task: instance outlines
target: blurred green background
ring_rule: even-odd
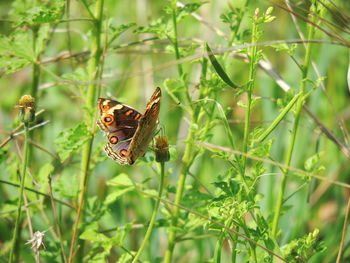
[[[51,173],[54,196],[69,203],[75,203],[80,189],[80,144],[76,138],[77,149],[63,162],[59,159],[60,148],[67,138],[61,133],[78,126],[87,116],[86,96],[89,79],[87,68],[90,55],[93,23],[82,1],[69,1],[69,15],[66,1],[0,1],[0,72],[0,140],[4,141],[19,124],[17,103],[20,97],[31,92],[33,83],[33,65],[18,55],[33,50],[33,33],[26,18],[32,18],[49,10],[57,11],[58,17],[51,19],[41,15],[39,24],[43,39],[40,57],[40,78],[37,90],[37,110],[46,110],[36,118],[36,124],[50,122],[34,130],[31,140],[36,145],[31,148],[26,186],[48,194],[47,176]],[[104,52],[103,70],[100,96],[116,99],[142,112],[155,87],[161,87],[163,94],[160,117],[161,133],[169,137],[171,160],[166,163],[167,177],[165,198],[173,201],[185,146],[191,116],[182,110],[181,105],[189,106],[186,100],[172,100],[176,85],[181,86],[173,44],[165,37],[161,39],[159,31],[142,33],[142,27],[157,25],[157,30],[166,30],[171,23],[169,17],[170,1],[105,1],[103,12],[102,36],[101,43],[106,43],[118,30],[122,31]],[[159,182],[158,167],[151,150],[133,166],[122,166],[107,158],[102,150],[106,139],[98,129],[93,145],[85,222],[98,225],[98,231],[109,237],[115,235],[115,231],[107,231],[131,222],[135,226],[128,230],[123,246],[134,252],[139,246],[152,212],[153,201],[132,190],[106,206],[105,198],[115,190],[105,182],[124,172],[136,182],[156,191]],[[203,3],[195,12],[195,17],[188,12],[178,24],[178,37],[186,83],[193,105],[197,104],[205,41],[215,52],[227,47],[251,43],[251,18],[257,7],[263,13],[275,1],[228,1],[214,0]],[[312,257],[309,262],[335,262],[340,243],[349,189],[322,180],[310,179],[296,173],[290,173],[285,196],[293,194],[284,205],[284,214],[280,221],[281,234],[278,240],[282,246],[319,228],[318,242],[324,242],[327,250]],[[329,44],[330,40],[340,43],[337,39],[316,28],[315,38],[325,42],[313,44],[311,58],[320,75],[310,67],[309,72],[308,91],[315,87],[306,103],[318,120],[331,130],[340,141],[348,145],[350,121],[350,100],[347,80],[348,60],[348,47],[337,44]],[[350,183],[349,158],[326,136],[304,110],[301,117],[291,166],[310,171],[333,180]],[[12,236],[19,189],[4,182],[19,182],[18,177],[23,135],[14,137],[8,144],[0,149],[0,254],[1,262],[6,262]],[[194,144],[198,152],[187,176],[184,205],[206,215],[210,200],[198,200],[198,206],[187,198],[194,191],[207,194],[215,200],[221,191],[214,183],[230,176],[232,167],[230,161]],[[286,94],[264,70],[257,68],[253,96],[261,98],[252,110],[251,128],[267,128],[294,94]],[[296,17],[297,28],[290,14],[277,6],[285,1],[278,1],[272,13],[277,18],[270,23],[262,25],[259,42],[300,39],[299,33],[306,35],[309,1],[290,1],[295,11],[301,17]],[[241,100],[245,101],[245,94],[232,89],[219,78],[211,67],[207,75],[208,83],[218,83],[216,90],[208,95],[206,99],[214,99],[222,107],[238,150],[242,150],[245,109],[236,104]],[[193,229],[189,226],[184,227],[192,237],[207,234],[212,236],[180,242],[175,251],[174,262],[212,262],[218,231],[212,231],[206,222],[197,222],[183,211],[183,220],[193,223]],[[58,239],[50,231],[54,229],[52,210],[49,198],[27,192],[33,228],[41,231],[50,229],[46,237],[47,248],[42,255],[42,262],[62,262],[58,255]],[[274,68],[296,94],[301,81],[300,67],[306,54],[303,44],[297,44],[291,55],[270,45],[258,47]],[[280,168],[265,163],[265,172],[259,176],[255,189],[261,199],[255,203],[268,223],[272,221],[281,175]],[[324,1],[330,9],[324,9],[317,24],[323,29],[345,39],[349,39],[349,22],[350,1]],[[142,262],[158,262],[164,256],[170,219],[168,205],[162,205],[158,216],[158,220]],[[288,146],[294,114],[288,114],[268,138],[271,142],[271,152],[266,158],[282,163]],[[231,52],[215,55],[231,79],[243,88],[248,81],[249,63]],[[226,147],[231,147],[223,125],[222,114],[216,106],[209,135],[198,140]],[[58,206],[60,224],[65,245],[69,247],[75,213],[65,206]],[[222,21],[232,10],[234,16],[243,18],[230,46],[230,25]],[[116,262],[124,252],[116,245],[100,262]],[[30,247],[21,244],[20,254],[23,262],[35,262]],[[85,259],[92,262],[93,254],[103,250],[88,242],[85,248]],[[350,261],[350,238],[345,235],[343,262]],[[21,235],[22,241],[30,239],[24,209]],[[231,262],[229,244],[224,242],[221,262]],[[240,244],[243,253],[239,253],[237,262],[247,262],[245,246]],[[236,53],[245,55],[248,48],[242,48]],[[253,173],[253,162],[249,162],[249,173]],[[87,5],[93,7],[93,1],[86,1]],[[207,114],[212,107],[205,104]],[[187,5],[195,1],[183,1]],[[14,48],[20,53],[11,53]]]

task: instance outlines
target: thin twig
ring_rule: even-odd
[[[54,201],[54,199],[52,191],[51,177],[49,176],[48,176],[49,194],[50,197],[53,214],[54,221],[55,227],[59,237],[60,242],[61,252],[63,259],[65,263],[68,261],[64,252],[65,251],[63,243],[63,240],[59,224],[58,220],[58,216]]]
[[[24,187],[25,190],[28,191],[35,193],[39,195],[46,196],[44,197],[50,198],[50,196],[49,195],[28,187]],[[72,205],[68,203],[58,199],[54,198],[54,201],[71,208],[75,210],[76,208]],[[10,182],[0,179],[0,183],[2,183],[16,187],[20,187],[20,185]]]
[[[347,226],[348,222],[350,207],[350,198],[349,196],[346,211],[346,212],[343,225],[342,236],[340,244],[337,258],[336,263],[340,263],[341,261],[344,244],[346,234],[347,230]]]
[[[250,159],[267,163],[274,165],[282,169],[286,169],[294,172],[302,174],[309,177],[318,179],[319,180],[326,181],[339,186],[350,189],[350,184],[349,184],[335,180],[332,180],[328,178],[324,177],[320,175],[310,173],[300,169],[289,166],[270,160],[244,153],[240,151],[216,145],[209,143],[196,141],[195,143],[205,148],[230,153],[234,155],[241,155],[245,156]]]
[[[0,145],[0,149],[6,145],[11,139],[19,134],[23,133],[25,131],[22,131],[18,133],[18,129],[19,131],[24,125],[22,122],[20,125],[13,130],[10,134]],[[30,132],[31,130],[41,126],[47,124],[47,122],[42,122],[44,123],[40,124],[34,126],[30,128],[29,129]],[[44,112],[46,110],[40,110],[34,115],[37,116]]]

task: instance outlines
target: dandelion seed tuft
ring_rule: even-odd
[[[42,248],[46,249],[44,242],[43,243],[45,234],[46,231],[40,232],[41,231],[36,231],[31,239],[29,240],[25,243],[26,245],[29,244],[31,245],[31,249],[35,252],[39,251]]]

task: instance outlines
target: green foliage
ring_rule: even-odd
[[[57,150],[61,160],[64,161],[73,153],[77,151],[88,139],[91,133],[87,130],[87,126],[84,122],[79,124],[74,128],[70,128],[63,131],[58,135],[54,143],[58,146]]]
[[[45,249],[37,252],[40,262],[216,262],[299,262],[322,263],[335,262],[341,241],[347,186],[349,172],[347,146],[349,125],[346,74],[348,67],[346,44],[349,4],[337,0],[329,7],[327,1],[295,2],[291,6],[297,20],[295,24],[284,11],[293,12],[281,2],[271,7],[267,1],[187,1],[183,4],[178,1],[77,1],[15,0],[2,3],[0,36],[1,92],[3,102],[0,107],[0,153],[0,218],[0,262],[8,262],[11,248],[15,250],[13,262],[38,262],[33,251],[22,242],[31,238],[29,226],[35,231],[45,231]],[[148,97],[156,85],[162,89],[162,96],[158,135],[168,137],[170,160],[165,163],[155,161],[153,142],[149,146],[150,150],[132,166],[122,166],[107,157],[103,150],[107,137],[95,127],[99,116],[97,97],[110,98],[126,103],[143,114]],[[22,124],[15,118],[19,107],[17,101],[24,94],[31,94],[37,101],[36,111],[46,110],[31,123],[28,140],[24,140]],[[19,194],[23,168],[26,172],[24,195]],[[18,241],[11,242],[15,226],[20,228]],[[345,263],[349,257],[348,246],[345,242],[342,259]],[[24,141],[29,142],[28,159],[24,158]],[[15,221],[17,208],[23,211]],[[121,133],[116,119],[117,128],[111,131]],[[342,181],[337,186],[331,180]],[[279,88],[288,86],[288,91]]]
[[[318,240],[319,230],[315,229],[313,232],[306,235],[304,237],[293,240],[288,244],[282,247],[282,250],[286,258],[289,262],[295,262],[306,261],[306,262],[314,255],[319,252],[323,252],[326,248],[324,244],[324,242],[319,242]]]

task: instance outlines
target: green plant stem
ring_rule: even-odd
[[[192,111],[192,119],[188,135],[186,141],[187,142],[184,154],[182,160],[182,167],[178,181],[175,202],[177,205],[181,203],[182,198],[185,185],[187,173],[191,165],[192,155],[192,150],[194,137],[196,132],[194,126],[197,122],[199,113],[199,110],[193,109],[191,102],[190,96],[188,92],[188,88],[184,80],[183,76],[183,72],[182,65],[178,63],[178,73],[183,83],[186,88],[185,95],[187,100],[191,107]],[[177,225],[180,209],[179,211],[179,206],[175,206],[173,212],[171,223],[169,230],[168,246],[166,252],[164,259],[164,263],[168,263],[172,262],[172,257],[176,242],[176,233],[175,229]],[[174,31],[174,36],[172,41],[175,49],[176,59],[180,59],[180,54],[178,46],[177,35],[177,23],[176,19],[177,13],[176,0],[172,0],[172,16]]]
[[[181,59],[181,56],[178,43],[177,30],[177,0],[172,0],[172,18],[174,34],[172,38],[169,38],[171,41],[174,47],[175,52],[175,56],[177,60]],[[184,79],[184,77],[182,65],[183,64],[179,63],[177,65],[178,74],[181,80],[183,85],[186,87],[185,95],[188,105],[189,103],[192,108],[191,99],[188,90],[187,85]]]
[[[160,163],[161,169],[161,174],[159,188],[158,195],[158,199],[156,199],[156,201],[151,218],[146,234],[140,247],[132,262],[132,263],[136,263],[140,257],[147,243],[148,242],[154,227],[155,221],[156,223],[156,218],[159,206],[161,199],[164,186],[165,170],[165,164],[166,163],[162,162]]]
[[[249,78],[247,88],[247,100],[245,116],[244,132],[243,141],[243,152],[247,153],[248,149],[250,128],[250,122],[252,102],[252,93],[254,88],[255,82],[256,71],[258,60],[257,56],[258,52],[256,44],[258,39],[258,27],[257,23],[253,17],[252,32],[252,38],[251,42],[252,46],[250,50]],[[241,177],[243,181],[243,185],[249,198],[249,187],[245,179],[245,175],[247,159],[244,155],[242,165],[243,163]],[[236,241],[233,245],[233,249],[231,258],[231,262],[236,263],[236,252],[235,252],[237,244],[237,240],[232,241]],[[251,252],[254,257],[254,262],[257,262],[256,255],[256,247],[251,244],[250,245]],[[251,215],[255,221],[254,216],[251,212]],[[247,232],[247,233],[249,237],[249,233]]]
[[[178,182],[175,200],[174,204],[179,205],[181,202],[182,198],[186,179],[187,173],[191,163],[192,153],[192,145],[193,147],[192,141],[194,140],[195,130],[196,129],[192,126],[196,123],[197,119],[196,114],[192,119],[189,133],[187,139],[186,138],[187,143],[182,161],[183,164]],[[172,258],[173,252],[176,242],[176,233],[175,229],[177,225],[179,214],[179,210],[180,212],[179,206],[175,206],[173,212],[171,224],[169,231],[169,238],[168,245],[164,259],[164,263],[168,263],[172,262]]]
[[[39,61],[40,63],[40,54],[39,51],[37,55],[36,53],[36,60],[33,64],[32,75],[32,84],[30,92],[31,96],[35,99],[37,99],[37,96],[40,78],[41,71]],[[32,27],[33,37],[33,49],[35,53],[36,51],[36,43],[38,36],[38,34],[40,27],[34,27],[33,29]]]
[[[302,69],[302,78],[300,86],[300,97],[296,103],[296,108],[295,119],[293,125],[292,132],[285,160],[285,166],[289,167],[291,162],[296,137],[301,113],[304,102],[305,87],[307,79],[309,65],[310,65],[312,45],[309,41],[306,47],[306,52]],[[272,224],[272,233],[275,237],[277,234],[279,221],[281,214],[285,189],[287,181],[287,177],[289,170],[284,168],[283,172],[282,179],[278,195],[277,200],[274,216]],[[308,40],[313,39],[315,31],[315,27],[311,24],[309,24],[308,36]],[[315,22],[315,16],[312,16],[312,21]]]
[[[255,142],[258,143],[264,140],[279,124],[284,118],[287,113],[290,112],[290,111],[294,105],[300,98],[301,93],[298,93],[298,94],[294,96],[288,104],[284,108],[281,112],[275,119],[271,124],[259,137]]]
[[[248,143],[250,128],[250,124],[252,97],[252,93],[255,83],[255,79],[257,62],[257,46],[255,45],[257,42],[257,34],[258,29],[255,21],[253,22],[252,31],[252,43],[251,41],[252,46],[250,49],[250,58],[249,73],[249,77],[247,89],[247,101],[245,117],[244,131],[243,144],[243,152],[247,154],[248,147]],[[242,176],[244,177],[245,176],[246,162],[247,158],[243,156],[243,172]]]
[[[13,238],[12,245],[9,258],[9,263],[15,262],[14,261],[14,259],[15,249],[17,245],[18,239],[18,235],[20,224],[21,211],[23,200],[24,187],[25,183],[26,171],[28,163],[29,153],[29,145],[28,141],[29,135],[29,129],[28,124],[27,122],[24,126],[25,134],[24,132],[23,160],[21,176],[19,201],[18,202],[17,213]]]
[[[72,236],[70,249],[68,262],[71,263],[73,260],[75,245],[81,213],[83,209],[85,196],[88,185],[90,161],[93,142],[96,125],[95,124],[95,107],[97,95],[100,89],[100,85],[95,83],[99,76],[99,69],[101,54],[101,45],[102,23],[104,0],[96,0],[95,15],[93,40],[91,44],[91,50],[92,58],[89,63],[89,74],[91,83],[87,89],[86,105],[89,110],[86,116],[86,121],[91,130],[91,136],[88,141],[83,145],[80,177],[81,181],[80,187],[81,189],[79,197],[79,203]],[[82,256],[78,259],[82,260]]]
[[[173,24],[174,36],[172,39],[173,45],[174,46],[176,59],[178,60],[181,58],[178,45],[177,34],[177,8],[176,4],[177,2],[176,0],[172,0],[172,20]],[[182,78],[183,74],[183,70],[182,65],[180,62],[177,66],[179,76]]]

